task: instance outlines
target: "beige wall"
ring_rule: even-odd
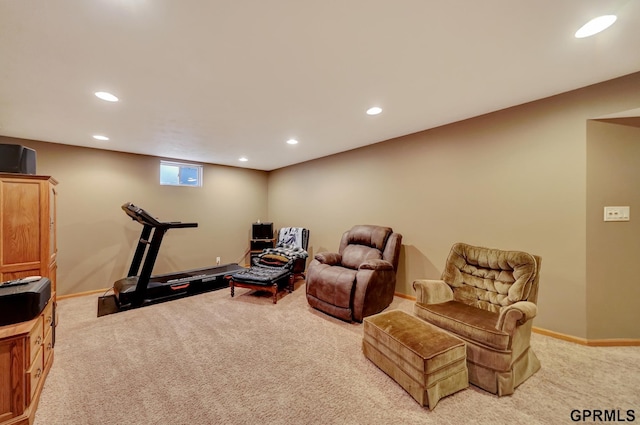
[[[638,204],[632,186],[615,199],[604,195],[610,190],[602,176],[617,168],[611,165],[609,156],[637,168],[637,146],[626,138],[610,146],[602,141],[611,139],[599,122],[588,127],[606,133],[587,140],[587,120],[640,106],[640,72],[625,77],[487,115],[267,173],[231,167],[206,165],[203,189],[158,186],[159,158],[0,137],[0,142],[22,143],[38,150],[38,174],[50,174],[59,180],[59,292],[68,294],[108,287],[126,274],[141,227],[124,215],[119,206],[130,200],[165,220],[197,221],[200,228],[169,231],[157,262],[156,273],[213,265],[216,255],[224,262],[243,262],[252,222],[258,219],[273,221],[275,226],[301,226],[311,229],[309,253],[337,249],[341,232],[361,223],[388,225],[404,235],[396,291],[413,296],[412,281],[418,278],[438,278],[451,245],[458,241],[498,248],[529,251],[543,257],[537,327],[583,338],[640,338],[635,306],[638,288],[624,263],[638,258],[638,239],[599,222],[602,206],[609,203]],[[609,282],[624,282],[623,293],[608,291]],[[601,253],[605,246],[615,246],[615,250]],[[633,219],[626,227],[636,230]]]
[[[142,226],[125,215],[120,206],[128,201],[142,207],[163,221],[198,222],[199,228],[172,229],[165,235],[154,271],[155,274],[215,265],[216,257],[221,257],[221,263],[239,262],[244,264],[244,254],[248,249],[251,223],[259,218],[266,219],[267,194],[267,173],[231,167],[204,165],[203,188],[159,186],[159,158],[25,140],[0,137],[0,143],[16,143],[34,148],[37,152],[37,173],[44,175],[50,175],[58,180],[58,294],[63,295],[111,287],[114,281],[126,276]]]
[[[640,299],[640,278],[635,267],[640,260],[640,127],[620,124],[614,120],[608,122],[588,121],[587,154],[587,289],[588,339],[639,337],[640,309],[637,304]],[[603,210],[604,206],[630,206],[630,222],[603,222]],[[631,123],[627,120],[617,120],[622,123]]]
[[[413,296],[411,282],[418,278],[438,278],[451,245],[457,241],[497,248],[529,251],[543,257],[538,313],[534,326],[583,338],[587,337],[587,321],[586,212],[587,175],[586,122],[590,118],[639,107],[640,103],[640,72],[626,77],[446,126],[274,171],[269,174],[269,217],[277,227],[294,223],[311,229],[310,251],[336,250],[341,233],[355,224],[371,223],[390,226],[404,235],[397,291]],[[615,336],[639,338],[640,330],[634,329]],[[622,300],[630,305],[634,300]]]

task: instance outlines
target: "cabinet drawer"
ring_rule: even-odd
[[[43,375],[44,371],[44,365],[43,360],[42,347],[41,350],[37,351],[35,360],[31,366],[27,371],[27,377],[26,381],[28,385],[27,392],[29,395],[27,402],[29,405],[33,399],[35,391]]]
[[[46,334],[43,346],[43,364],[46,366],[48,363],[50,358],[53,351],[53,333],[50,329],[49,332]]]
[[[43,317],[41,314],[36,321],[36,322],[31,330],[27,339],[27,345],[29,348],[29,354],[27,358],[29,359],[29,364],[31,364],[34,360],[38,351],[42,345],[44,338]]]
[[[43,333],[46,335],[50,328],[52,323],[53,323],[53,305],[55,301],[52,298],[45,307],[42,314],[44,321],[43,326],[44,324],[44,329]]]

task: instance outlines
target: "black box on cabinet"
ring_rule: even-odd
[[[42,312],[44,308],[51,298],[51,281],[47,278],[40,278],[38,280],[23,284],[18,281],[13,284],[0,285],[0,311],[3,313],[0,316],[0,326],[27,321],[32,319]]]
[[[21,145],[9,144],[0,144],[0,172],[27,174],[36,175],[36,152],[32,149]]]
[[[267,240],[273,239],[274,235],[273,230],[273,223],[269,222],[265,222],[263,223],[253,223],[252,228],[252,240],[260,240],[262,239]]]

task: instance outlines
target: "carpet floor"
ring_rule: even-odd
[[[277,305],[272,304],[270,294],[238,289],[233,299],[226,289],[97,318],[97,295],[60,300],[54,365],[45,383],[34,425],[175,424],[546,424],[571,423],[573,410],[616,410],[623,419],[630,409],[640,421],[640,347],[587,347],[536,334],[532,335],[532,347],[542,362],[542,369],[519,387],[513,395],[499,398],[473,386],[441,400],[433,411],[420,406],[401,387],[361,354],[363,325],[343,322],[310,308],[306,301],[304,282],[300,281],[293,293],[280,295]],[[414,302],[396,297],[389,309],[411,310]]]

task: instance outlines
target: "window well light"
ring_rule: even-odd
[[[93,135],[93,138],[97,140],[104,141],[108,141],[109,139],[109,137],[102,135]]]
[[[298,141],[295,139],[289,139],[288,141],[287,139],[287,144],[294,145],[298,144]]]
[[[120,99],[114,95],[110,93],[106,92],[98,91],[99,92],[95,92],[95,96],[103,100],[111,102],[116,102]]]
[[[617,19],[616,15],[604,15],[595,18],[591,20],[582,26],[575,34],[575,38],[583,38],[591,36],[600,32],[611,26]]]
[[[371,107],[365,112],[369,115],[377,115],[381,113],[382,112],[382,108],[378,107]]]

